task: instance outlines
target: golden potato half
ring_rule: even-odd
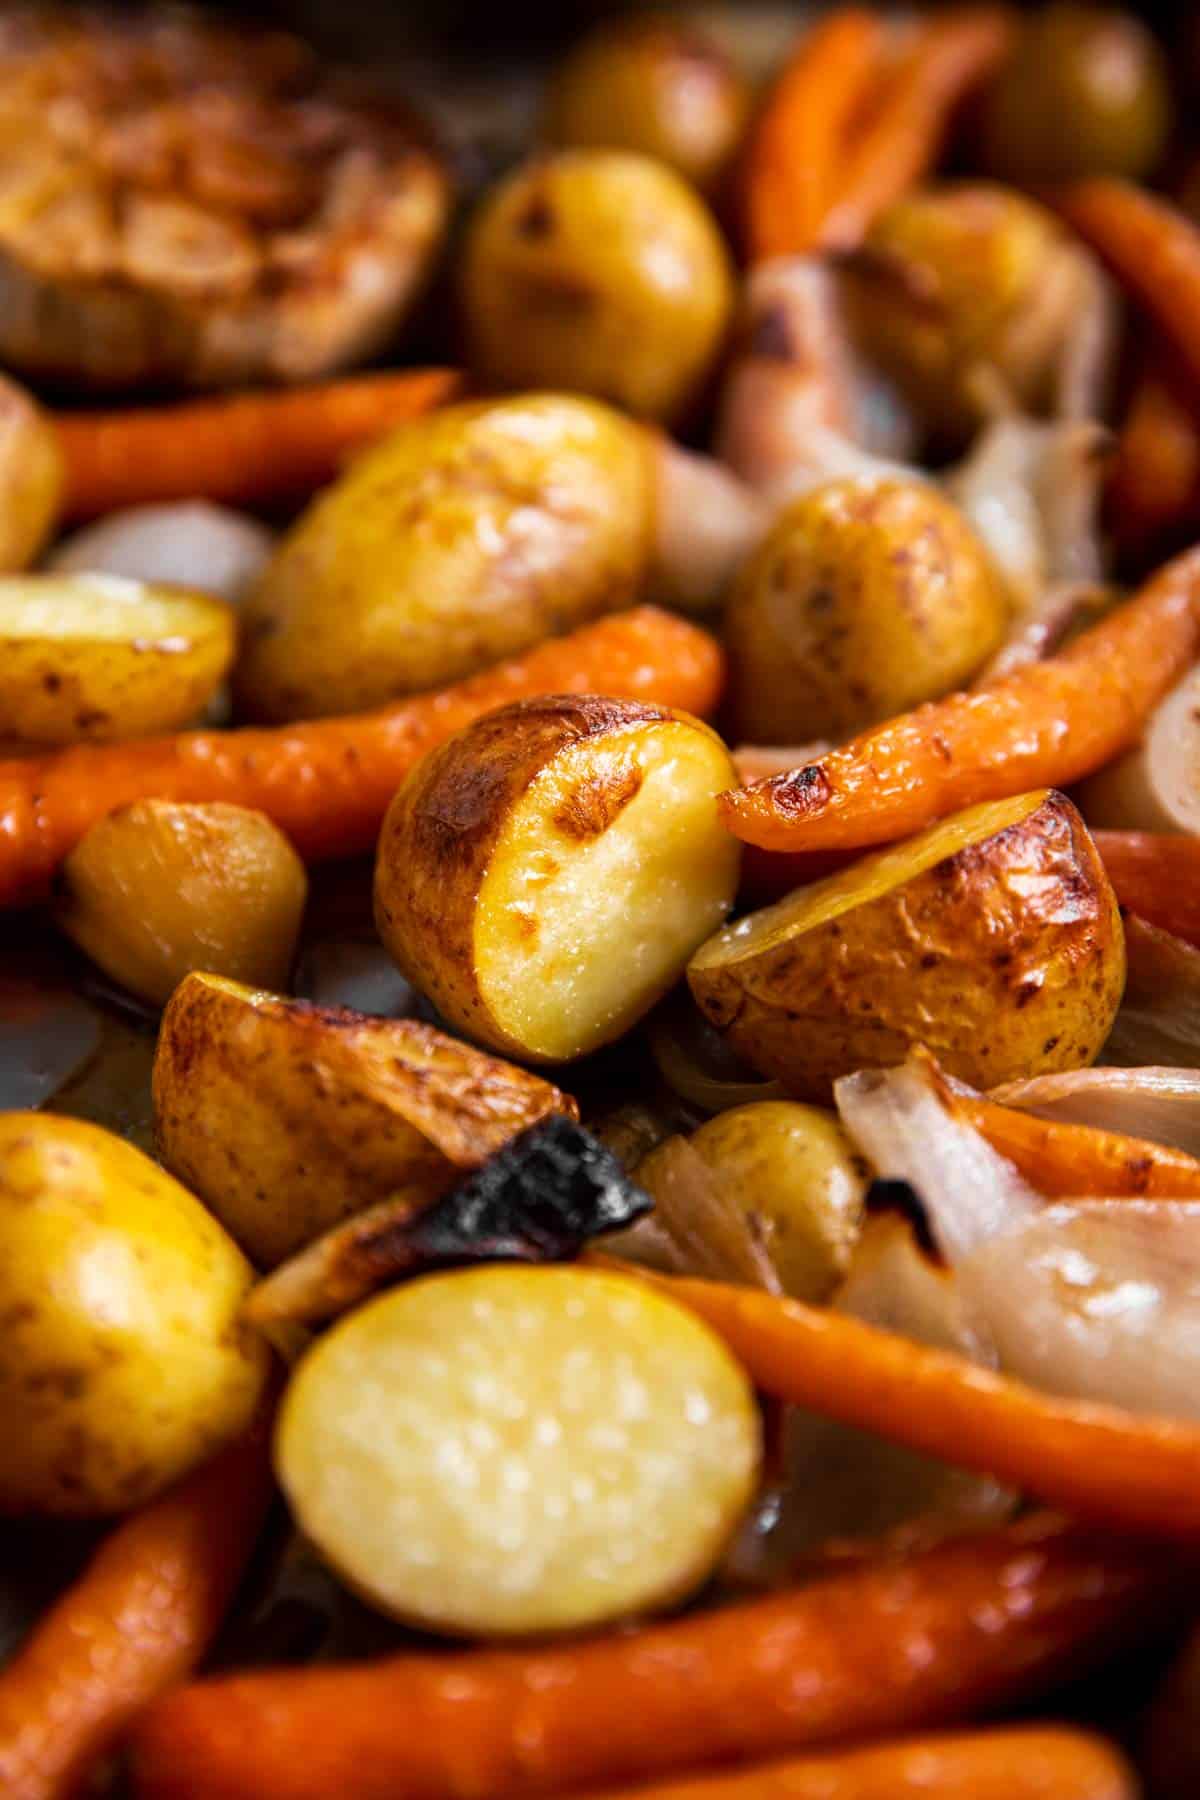
[[[169,383],[203,387],[267,380],[308,381],[377,352],[395,330],[441,239],[450,198],[441,166],[404,110],[351,96],[296,39],[217,24],[184,9],[124,15],[118,10],[17,7],[0,17],[0,141],[5,169],[0,201],[0,360],[41,379],[98,389]]]
[[[152,1087],[159,1141],[167,1162],[208,1204],[258,1264],[271,1267],[340,1220],[405,1185],[424,1183],[432,1199],[451,1181],[454,1170],[475,1167],[521,1130],[554,1112],[574,1113],[574,1102],[545,1081],[472,1049],[417,1021],[387,1019],[292,1000],[207,974],[191,974],[179,985],[162,1019]]]
[[[475,1039],[524,1060],[554,1062],[578,1057],[618,1037],[641,1017],[681,973],[690,954],[728,910],[736,888],[740,850],[718,822],[715,797],[735,779],[727,749],[708,727],[685,714],[596,696],[554,696],[520,703],[488,715],[424,759],[397,795],[384,823],[378,847],[375,890],[378,932],[405,975],[431,997],[451,1024]]]
[[[364,456],[308,509],[285,538],[244,607],[245,634],[237,681],[241,706],[255,716],[279,720],[351,711],[457,679],[634,600],[648,564],[655,503],[650,444],[638,428],[603,405],[568,396],[543,394],[451,407],[403,426]]]
[[[210,596],[99,575],[35,575],[0,577],[0,735],[33,744],[62,744],[80,741],[114,741],[172,730],[194,722],[216,690],[234,659],[236,625],[232,609]]]
[[[1060,793],[1043,791],[971,808],[727,927],[700,949],[687,975],[698,1004],[743,1058],[802,1098],[826,1099],[836,1079],[859,1068],[899,1064],[915,1042],[928,1046],[947,1070],[983,1089],[1019,1076],[1088,1065],[1103,1046],[1120,1001],[1125,979],[1124,939],[1117,903],[1094,845],[1076,808]]]
[[[33,562],[52,533],[59,517],[64,485],[64,462],[54,423],[19,385],[0,375],[0,572],[19,571]]]

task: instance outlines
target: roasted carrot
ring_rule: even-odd
[[[0,1674],[0,1788],[5,1800],[68,1800],[77,1793],[92,1764],[113,1747],[140,1708],[195,1667],[221,1624],[261,1525],[271,1493],[267,1421],[265,1417],[250,1434],[113,1530],[81,1577],[43,1617],[24,1646]]]
[[[1200,839],[1192,836],[1099,830],[1093,835],[1121,905],[1136,916],[1192,944],[1200,947]]]
[[[593,1796],[591,1800],[907,1800],[1111,1800],[1137,1800],[1140,1790],[1133,1771],[1114,1746],[1097,1736],[1067,1727],[1026,1726],[960,1735],[940,1735],[676,1781]]]
[[[722,814],[733,833],[766,849],[788,851],[844,849],[895,841],[964,806],[1045,786],[1065,786],[1101,766],[1135,742],[1152,709],[1200,653],[1200,548],[1171,561],[1134,597],[1052,658],[1027,666],[992,686],[931,702],[869,731],[812,763],[721,796]]]
[[[1073,184],[1054,195],[1056,205],[1072,226],[1084,237],[1161,332],[1166,349],[1189,380],[1194,404],[1200,404],[1200,338],[1195,325],[1200,312],[1200,230],[1175,204],[1130,182],[1110,177],[1097,177]]]
[[[849,148],[833,200],[820,223],[819,242],[825,250],[846,250],[859,246],[876,217],[935,165],[955,115],[964,100],[1000,65],[1012,44],[1013,20],[1001,8],[986,8],[948,12],[931,18],[887,85],[871,123]]]
[[[711,712],[720,691],[723,659],[715,641],[698,627],[649,606],[604,619],[445,689],[403,700],[371,713],[270,728],[195,732],[110,746],[78,746],[44,757],[0,762],[0,905],[22,904],[42,893],[63,858],[97,820],[134,800],[227,801],[263,810],[312,861],[371,848],[385,809],[402,778],[424,753],[487,711],[526,696],[591,691],[673,705],[695,713]]]
[[[293,390],[274,390],[200,400],[156,409],[59,414],[56,421],[66,466],[65,508],[70,518],[85,519],[130,505],[198,497],[247,506],[295,500],[334,477],[346,457],[399,424],[445,403],[459,392],[461,378],[450,369],[422,369],[357,377]]]
[[[801,254],[818,246],[823,216],[831,200],[845,135],[877,69],[882,37],[880,18],[865,8],[844,5],[827,14],[802,40],[775,83],[749,138],[742,169],[742,211],[748,261],[755,263],[778,255]]]
[[[1177,1149],[1093,1127],[1037,1117],[973,1094],[955,1096],[954,1107],[1001,1154],[1013,1162],[1028,1182],[1045,1196],[1139,1196],[1163,1199],[1200,1199],[1200,1161]]]
[[[183,1687],[150,1708],[133,1735],[135,1790],[140,1800],[447,1800],[498,1800],[562,1792],[952,1722],[1032,1696],[1066,1671],[1096,1666],[1114,1647],[1157,1627],[1171,1607],[1178,1566],[1159,1549],[1096,1535],[1045,1517],[920,1552],[887,1555],[791,1592],[573,1645],[435,1656],[403,1655],[365,1666],[256,1673]]]
[[[1178,397],[1177,385],[1154,373],[1145,373],[1136,384],[1117,441],[1116,453],[1108,480],[1107,513],[1117,541],[1123,549],[1138,555],[1200,521],[1200,417]]]
[[[635,1278],[652,1281],[707,1322],[725,1340],[761,1392],[962,1467],[985,1472],[1081,1517],[1200,1543],[1200,1425],[1047,1395],[947,1352],[932,1349],[832,1310],[817,1309],[751,1288],[654,1273],[638,1267]]]

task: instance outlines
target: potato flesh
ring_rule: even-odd
[[[276,1468],[299,1525],[351,1585],[382,1611],[438,1631],[499,1636],[563,1631],[597,1625],[674,1602],[696,1588],[709,1573],[751,1497],[759,1465],[759,1428],[753,1396],[741,1369],[706,1328],[675,1304],[633,1281],[593,1271],[503,1268],[427,1278],[373,1301],[333,1328],[303,1359],[285,1398],[276,1438]]]
[[[624,1032],[676,978],[693,950],[725,916],[737,882],[738,849],[718,820],[715,799],[734,779],[728,754],[716,736],[688,721],[656,723],[644,731],[569,747],[535,778],[504,828],[479,891],[474,938],[480,992],[499,1030],[525,1053],[557,1061],[584,1053]]]

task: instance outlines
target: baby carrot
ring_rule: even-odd
[[[1200,839],[1192,836],[1099,830],[1093,835],[1121,905],[1135,915],[1185,941],[1200,946]]]
[[[397,425],[454,398],[460,390],[460,377],[450,369],[423,369],[363,376],[301,388],[211,398],[155,409],[59,414],[56,421],[66,466],[65,510],[71,518],[84,519],[131,505],[196,497],[250,506],[302,498],[336,474],[345,458]]]
[[[47,1613],[0,1676],[0,1789],[6,1800],[70,1800],[96,1759],[112,1748],[133,1717],[149,1701],[192,1669],[211,1643],[237,1585],[272,1493],[265,1418],[255,1431],[114,1529],[78,1582]]]
[[[830,201],[846,132],[876,70],[882,30],[879,18],[865,8],[844,5],[828,13],[805,37],[779,76],[752,131],[743,162],[742,211],[748,259],[752,264],[775,256],[805,253],[816,246],[825,209]]]
[[[702,714],[711,711],[721,690],[722,656],[714,639],[694,625],[650,606],[606,618],[447,688],[405,699],[371,713],[265,728],[193,732],[108,746],[79,745],[45,757],[0,761],[0,906],[24,903],[41,894],[64,857],[99,818],[136,800],[226,801],[264,811],[312,861],[370,849],[384,812],[401,780],[425,752],[486,712],[520,698],[560,692],[603,692],[617,697],[650,700]]]
[[[137,1800],[447,1800],[516,1800],[890,1733],[924,1729],[1029,1698],[1066,1671],[1097,1666],[1116,1644],[1140,1638],[1174,1610],[1179,1567],[1160,1550],[1100,1536],[1044,1517],[923,1551],[886,1555],[791,1592],[575,1644],[519,1650],[400,1656],[367,1665],[252,1673],[186,1686],[153,1705],[134,1729],[133,1760]]]
[[[1119,436],[1107,488],[1107,514],[1119,545],[1137,554],[1192,526],[1200,519],[1200,421],[1163,376],[1146,372],[1135,386]]]
[[[1064,786],[1095,770],[1135,742],[1150,711],[1200,654],[1200,548],[1171,561],[1134,597],[1052,658],[1030,665],[987,688],[953,694],[889,721],[801,768],[722,795],[722,814],[735,835],[769,850],[800,851],[854,848],[901,839],[958,808],[1047,786]]]
[[[1065,1727],[1025,1726],[967,1734],[933,1736],[723,1773],[592,1796],[592,1800],[1136,1800],[1140,1791],[1134,1774],[1116,1748],[1098,1736]]]
[[[1001,63],[1012,43],[1013,27],[1008,13],[994,7],[935,15],[922,29],[916,42],[888,84],[872,121],[846,153],[836,191],[820,225],[821,248],[843,251],[858,246],[877,217],[935,165],[957,108]]]
[[[1200,1161],[1177,1149],[1090,1126],[1039,1118],[972,1093],[953,1095],[953,1108],[1001,1154],[1009,1159],[1032,1186],[1046,1196],[1140,1196],[1152,1198],[1200,1200]]]

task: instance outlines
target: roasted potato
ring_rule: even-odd
[[[521,1130],[553,1112],[574,1113],[574,1103],[548,1083],[472,1049],[417,1021],[383,1019],[287,999],[206,974],[191,974],[180,985],[163,1015],[152,1087],[159,1142],[168,1165],[203,1198],[259,1266],[273,1266],[338,1221],[408,1184],[423,1183],[436,1198],[458,1170],[475,1167]]]
[[[33,562],[49,538],[58,519],[64,483],[63,459],[53,424],[22,387],[0,375],[0,572],[20,571]]]
[[[963,684],[1000,644],[1007,618],[1007,601],[982,544],[957,508],[928,483],[915,479],[850,479],[820,486],[787,507],[740,572],[727,610],[726,634],[731,656],[731,701],[738,735],[756,743],[785,743],[848,735]]]
[[[267,1368],[266,1348],[237,1322],[253,1274],[243,1255],[202,1205],[138,1150],[94,1125],[45,1113],[0,1113],[0,1307],[6,1326],[0,1337],[0,1511],[95,1516],[139,1505],[248,1424],[262,1390]]]
[[[461,302],[471,366],[486,384],[497,387],[553,386],[595,395],[642,417],[670,423],[685,415],[696,399],[722,346],[733,307],[733,279],[728,254],[717,226],[701,200],[674,171],[650,158],[617,151],[577,150],[542,157],[512,173],[482,202],[467,232],[460,273]]]
[[[9,8],[0,19],[0,127],[5,147],[4,205],[0,212],[0,357],[8,367],[73,388],[111,389],[170,384],[205,387],[265,380],[308,381],[373,354],[390,339],[432,261],[446,221],[450,195],[441,165],[403,109],[352,98],[295,39],[218,24],[196,12],[122,15],[119,8]]]
[[[582,40],[564,60],[551,86],[545,129],[550,141],[567,147],[622,149],[656,157],[703,189],[713,186],[739,144],[748,109],[749,87],[725,52],[695,24],[677,16],[661,15],[608,21]]]
[[[649,561],[655,493],[650,445],[637,428],[608,409],[586,400],[544,394],[456,406],[404,426],[359,461],[308,509],[285,539],[244,607],[245,641],[236,676],[243,710],[276,720],[348,711],[448,682],[633,600]]]
[[[303,1357],[285,1396],[276,1433],[276,1469],[298,1524],[352,1588],[386,1613],[437,1632],[510,1637],[588,1628],[676,1603],[706,1580],[751,1498],[760,1462],[760,1429],[752,1389],[738,1364],[708,1328],[680,1306],[634,1279],[569,1268],[495,1268],[425,1278],[365,1305],[335,1326]]]
[[[1120,1001],[1125,977],[1124,942],[1118,907],[1100,858],[1075,807],[1064,796],[1044,790],[967,809],[899,846],[872,855],[717,933],[694,957],[687,973],[697,1003],[746,1060],[802,1098],[827,1100],[835,1079],[854,1070],[898,1064],[915,1042],[928,1046],[947,1070],[981,1088],[1033,1073],[1088,1065],[1103,1046]]]
[[[478,1041],[527,1061],[556,1062],[578,1057],[620,1036],[673,984],[693,950],[729,909],[737,883],[738,849],[717,818],[716,796],[736,779],[721,739],[698,720],[660,708],[594,696],[564,696],[521,702],[487,715],[424,759],[398,793],[384,822],[377,853],[375,891],[378,932],[403,972],[432,999],[451,1025]]]
[[[58,923],[107,974],[144,1000],[162,1006],[185,975],[198,969],[264,987],[284,986],[290,971],[307,895],[305,867],[284,835],[263,813],[236,806],[147,800],[116,812],[94,825],[64,863],[60,879]]]
[[[193,722],[213,695],[234,659],[235,627],[233,611],[212,597],[101,576],[24,575],[0,578],[0,735],[31,744],[63,744],[78,741],[113,741],[171,730]]]

